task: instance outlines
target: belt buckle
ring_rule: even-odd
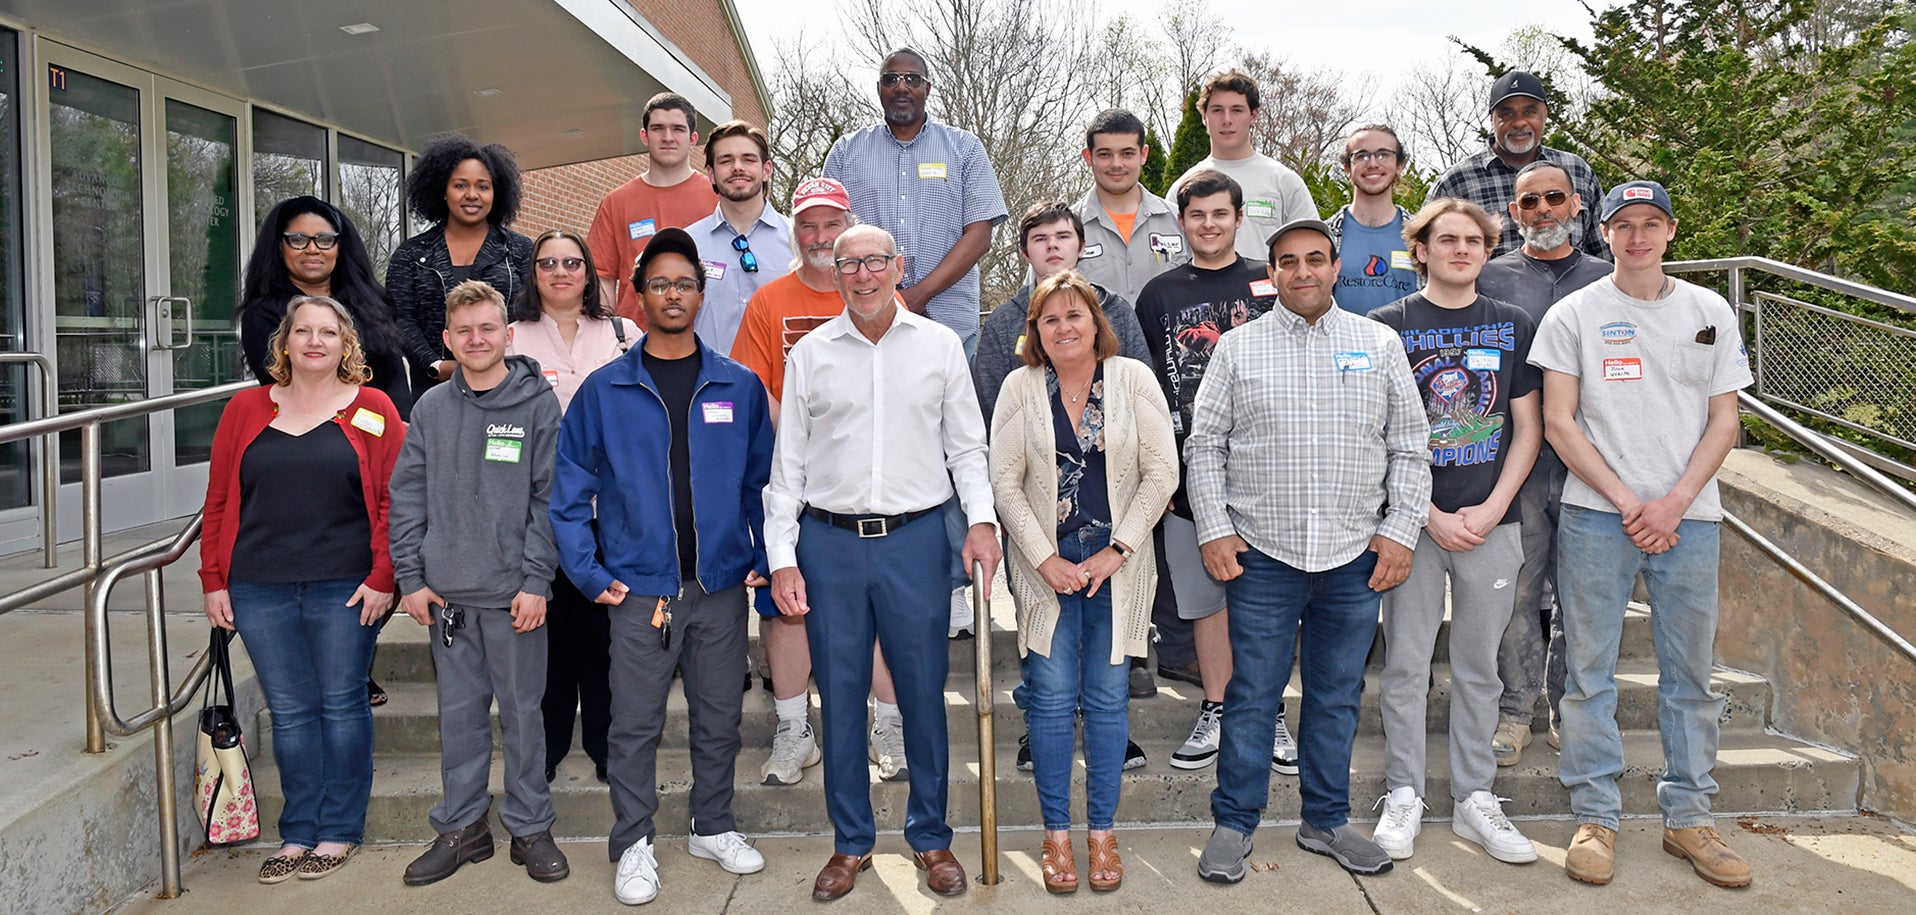
[[[867,518],[858,520],[858,535],[864,539],[883,537],[888,535],[887,518],[879,518]]]

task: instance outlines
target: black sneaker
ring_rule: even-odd
[[[595,776],[598,781],[603,784],[609,784],[607,764],[604,760],[595,762]]]
[[[1145,753],[1140,746],[1133,741],[1127,740],[1126,752],[1122,766],[1123,771],[1145,767],[1148,761]]]
[[[1156,682],[1149,669],[1142,665],[1133,665],[1129,671],[1129,696],[1133,699],[1143,699],[1155,697],[1158,691]]]
[[[1021,735],[1018,741],[1018,749],[1016,759],[1016,768],[1023,772],[1033,772],[1033,763],[1029,743],[1029,731]]]

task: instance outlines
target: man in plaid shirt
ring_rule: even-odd
[[[1207,571],[1226,586],[1234,673],[1227,688],[1213,810],[1216,827],[1197,864],[1201,878],[1230,884],[1242,879],[1253,833],[1268,802],[1270,773],[1263,755],[1274,734],[1274,710],[1288,683],[1295,642],[1303,622],[1299,847],[1332,857],[1352,873],[1375,874],[1391,870],[1391,858],[1348,823],[1349,767],[1365,663],[1379,620],[1380,594],[1404,581],[1427,513],[1432,484],[1426,415],[1399,336],[1388,327],[1336,307],[1332,293],[1339,266],[1329,226],[1313,218],[1287,222],[1270,238],[1270,274],[1282,307],[1222,336],[1199,387],[1186,452],[1189,494]]]

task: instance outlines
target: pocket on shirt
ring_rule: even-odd
[[[1680,384],[1693,387],[1700,387],[1708,384],[1712,376],[1715,357],[1715,346],[1688,341],[1678,341],[1673,346],[1672,375]]]

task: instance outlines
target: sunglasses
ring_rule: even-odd
[[[916,89],[929,84],[929,79],[919,73],[901,72],[885,72],[879,76],[879,86],[888,88],[902,82],[909,88]]]
[[[579,271],[584,265],[583,257],[545,257],[536,259],[534,263],[539,270],[550,273],[562,268],[567,272]]]
[[[1550,190],[1541,194],[1527,193],[1518,197],[1516,201],[1520,209],[1527,211],[1537,209],[1540,201],[1551,206],[1560,206],[1568,200],[1569,195],[1561,190]]]
[[[745,273],[756,273],[760,268],[755,254],[751,250],[749,241],[743,234],[734,238],[731,243],[732,248],[739,254],[741,267]]]
[[[282,238],[285,244],[296,250],[304,250],[310,245],[316,246],[320,250],[329,250],[335,247],[339,237],[338,233],[319,233],[313,234],[293,232],[282,233]]]

